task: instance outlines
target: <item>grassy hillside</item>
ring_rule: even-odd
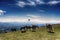
[[[21,33],[20,31],[12,32],[0,34],[0,40],[60,40],[60,25],[53,25],[54,27],[55,33],[54,34],[50,33],[48,33],[46,32],[46,28],[42,28],[44,27],[37,29],[37,31],[35,32],[31,32],[30,30],[25,33]]]

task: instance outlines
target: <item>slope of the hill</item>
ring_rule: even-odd
[[[13,32],[5,33],[0,34],[0,40],[60,40],[60,25],[54,25],[53,24],[55,33],[49,33],[47,32],[45,27],[42,27],[36,30],[38,31],[34,32],[33,32],[30,30],[25,33],[21,33],[20,31]]]

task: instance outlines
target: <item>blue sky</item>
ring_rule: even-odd
[[[14,21],[18,22],[26,22],[29,17],[31,20],[32,23],[33,21],[36,22],[41,22],[45,23],[48,22],[52,22],[57,23],[55,22],[60,22],[60,0],[0,0],[0,22],[16,22]],[[14,19],[16,20],[13,20]],[[23,20],[24,21],[22,21],[22,20]]]

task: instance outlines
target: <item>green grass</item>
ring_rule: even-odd
[[[54,34],[50,33],[47,33],[46,28],[43,28],[43,27],[36,30],[38,31],[34,32],[33,32],[30,30],[25,33],[21,33],[20,31],[12,32],[0,34],[0,40],[60,40],[60,26],[57,25],[57,27],[55,24],[54,29],[55,33]]]

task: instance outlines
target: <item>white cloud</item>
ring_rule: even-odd
[[[60,1],[50,1],[46,4],[54,5],[60,3]]]
[[[37,15],[34,15],[30,14],[30,15],[28,14],[27,16],[23,17],[19,18],[21,17],[8,17],[0,18],[0,22],[21,22],[28,23],[29,21],[27,20],[29,19],[24,17],[30,17],[31,19],[30,18],[30,23],[41,23],[39,24],[44,23],[60,23],[60,20],[52,19],[47,19],[49,18],[45,19],[41,19],[43,18]],[[45,18],[45,17],[44,16],[44,18]]]
[[[23,7],[27,4],[26,3],[22,1],[18,1],[17,5],[21,7]]]
[[[18,1],[17,4],[19,7],[31,6],[35,6],[45,4],[51,5],[55,5],[59,3],[60,3],[60,1],[52,0],[48,2],[44,2],[43,0],[27,0],[27,2],[22,1]]]
[[[6,11],[0,10],[0,15],[5,15],[3,14],[7,12]]]
[[[60,20],[52,19],[51,18],[49,19],[45,17],[42,17],[38,15],[28,14],[27,16],[30,20],[30,22],[37,23],[60,23]]]
[[[29,2],[19,1],[15,4],[21,7],[30,6],[36,6],[38,4],[46,4],[41,0],[26,0]]]
[[[22,18],[12,18],[14,17],[10,18],[9,17],[7,18],[0,18],[0,22],[26,22],[27,20],[28,19]]]
[[[45,2],[41,0],[36,0],[34,1],[38,4],[45,4]]]
[[[27,14],[27,17],[31,19],[34,19],[39,18],[41,17],[37,15]]]
[[[28,2],[30,3],[22,1],[18,1],[17,4],[19,7],[31,6],[35,6],[36,5],[35,2],[31,1]]]
[[[32,6],[35,6],[37,4],[33,1],[29,1],[30,2],[25,4],[27,5]]]

